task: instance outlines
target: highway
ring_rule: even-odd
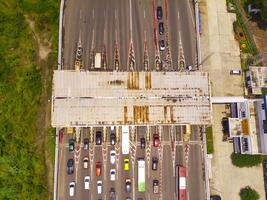
[[[129,58],[135,61],[132,70],[157,70],[155,64],[157,56],[163,64],[170,60],[171,65],[163,70],[178,70],[178,61],[183,53],[183,55],[187,66],[195,66],[196,57],[196,52],[193,9],[190,1],[180,0],[175,1],[169,0],[126,0],[115,0],[111,1],[105,0],[69,0],[65,3],[63,26],[63,49],[63,69],[74,69],[75,53],[80,40],[83,49],[82,58],[82,68],[88,70],[93,70],[92,65],[95,53],[102,53],[105,57],[107,65],[100,70],[116,70],[114,60],[117,55],[120,64],[117,70],[130,70]],[[156,18],[156,6],[162,6],[163,10],[163,17],[161,21]],[[158,40],[165,40],[165,51],[159,51]],[[158,24],[159,20],[164,23],[164,34],[160,35]],[[147,68],[144,65],[145,56],[149,64]]]
[[[138,126],[131,131],[130,155],[122,155],[120,141],[121,127],[116,126],[117,140],[116,145],[110,145],[109,135],[111,131],[110,127],[89,127],[80,129],[79,141],[75,143],[75,152],[69,152],[69,139],[74,138],[74,134],[67,134],[65,128],[59,147],[59,161],[58,196],[59,200],[75,199],[79,200],[88,199],[94,200],[103,199],[110,199],[110,189],[115,188],[117,200],[129,198],[139,200],[140,197],[144,200],[156,199],[167,200],[177,199],[175,191],[175,165],[184,165],[188,169],[187,176],[187,191],[188,199],[204,199],[205,190],[203,179],[203,164],[202,145],[198,126],[193,126],[189,144],[189,152],[186,153],[183,138],[184,126],[169,126]],[[182,70],[179,66],[180,59],[184,59],[186,66],[194,66],[196,59],[196,50],[193,8],[190,1],[183,0],[75,0],[67,0],[65,4],[63,26],[63,70],[75,69],[75,57],[79,41],[82,47],[81,70],[108,70],[128,71],[133,70],[141,71],[148,70]],[[138,192],[137,185],[137,160],[144,157],[146,164],[146,193]],[[159,5],[163,8],[163,17],[160,21],[164,23],[164,34],[159,34],[159,22],[156,15],[156,9]],[[96,53],[102,53],[102,64],[101,69],[94,69],[94,57]],[[67,175],[67,159],[75,159],[74,171],[72,175]],[[102,131],[102,145],[95,145],[95,131]],[[160,147],[153,147],[153,133],[160,133]],[[69,197],[69,184],[73,180],[76,184],[74,197]],[[129,178],[131,179],[131,193],[125,193],[125,180]],[[110,164],[110,150],[116,150],[116,164]],[[90,176],[90,190],[84,190],[84,176]],[[159,194],[153,194],[153,180],[159,180]],[[152,170],[152,160],[153,156],[159,159],[158,170]],[[102,194],[97,194],[97,183],[99,179],[103,181]],[[116,181],[110,181],[110,169],[116,169]],[[89,149],[85,150],[83,146],[84,137],[90,139]],[[142,137],[146,137],[146,149],[140,149],[140,141]],[[101,176],[96,176],[96,162],[101,163]],[[123,169],[125,157],[130,160],[129,171]],[[160,52],[159,45],[159,40],[165,40],[165,50]],[[84,157],[89,157],[89,164],[86,170],[83,166]],[[156,66],[157,60],[161,63],[160,67]],[[120,64],[115,66],[115,59]],[[133,61],[133,65],[129,64]]]

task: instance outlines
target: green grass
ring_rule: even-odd
[[[207,148],[207,152],[208,154],[212,154],[214,151],[213,138],[212,127],[207,127],[206,130],[206,136]]]
[[[24,15],[29,15],[35,22],[38,26],[37,31],[42,32],[42,37],[48,36],[52,38],[53,53],[56,53],[56,40],[58,20],[57,20],[59,1],[53,0],[48,1],[38,0],[23,0],[19,1],[15,0],[0,0],[0,144],[0,199],[7,200],[40,200],[48,198],[47,183],[47,172],[45,171],[44,148],[39,141],[40,137],[36,125],[41,98],[43,81],[38,59],[38,45],[34,38],[32,31],[26,21]],[[46,16],[46,22],[43,16]]]

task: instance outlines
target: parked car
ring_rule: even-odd
[[[141,149],[145,149],[145,138],[140,138]]]
[[[126,158],[124,160],[124,170],[127,171],[129,170],[129,160],[130,159]]]
[[[161,40],[160,39],[159,44],[160,51],[164,51],[165,49],[165,44],[164,40]]]
[[[88,157],[84,157],[83,162],[83,166],[86,170],[88,168],[89,160],[89,158]]]
[[[126,179],[125,184],[125,189],[126,193],[130,193],[131,191],[131,180],[130,179]]]
[[[83,144],[84,150],[87,150],[89,147],[89,140],[90,139],[86,138],[84,140],[84,146]]]
[[[111,188],[110,191],[110,200],[116,200],[116,193],[114,188]]]
[[[69,152],[73,152],[75,147],[75,140],[71,138],[70,140],[69,138]]]
[[[153,134],[153,145],[154,147],[158,147],[159,145],[159,135],[157,134]]]
[[[160,22],[159,25],[159,33],[160,35],[164,34],[164,26],[163,22]]]
[[[84,189],[89,190],[90,188],[90,176],[85,176],[84,179]]]
[[[101,145],[102,143],[102,133],[99,131],[97,131],[96,134],[95,138],[96,136],[96,145]]]
[[[67,174],[69,175],[73,174],[74,168],[74,160],[73,159],[69,159],[67,162]]]
[[[69,196],[72,197],[74,196],[75,192],[75,182],[70,182],[69,185]]]
[[[160,6],[158,7],[157,8],[157,19],[160,20],[162,19],[163,14],[162,7]]]
[[[102,163],[98,162],[96,164],[96,175],[97,177],[101,176],[101,164]]]
[[[110,153],[110,162],[111,164],[115,164],[116,155],[116,151],[115,150],[111,150]]]
[[[102,180],[98,180],[97,183],[97,194],[102,194],[102,184],[103,184]]]
[[[230,70],[230,75],[241,75],[241,70]]]
[[[158,159],[155,157],[153,157],[152,160],[152,170],[157,170],[158,166]]]
[[[110,172],[110,181],[115,181],[116,177],[116,170],[115,169],[111,169]]]
[[[210,198],[210,200],[221,200],[221,197],[218,195],[211,195]]]

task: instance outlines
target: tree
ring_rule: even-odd
[[[239,195],[241,199],[242,200],[256,200],[260,199],[260,196],[257,191],[253,189],[249,186],[245,186],[247,187],[241,189],[239,193]]]

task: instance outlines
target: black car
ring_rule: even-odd
[[[73,152],[75,147],[75,140],[73,139],[69,139],[69,152]]]
[[[163,15],[162,9],[163,8],[159,6],[158,8],[157,6],[157,19],[160,20],[161,20]]]
[[[218,195],[211,195],[210,198],[210,200],[221,200],[221,197]]]
[[[110,199],[112,200],[116,200],[116,193],[114,188],[111,188],[110,191]]]
[[[86,138],[84,140],[84,147],[83,145],[85,151],[86,150],[87,150],[89,146],[89,140],[90,139]]]
[[[160,35],[164,34],[164,26],[163,22],[160,22],[159,25],[159,33]]]
[[[110,133],[110,143],[111,145],[115,145],[116,137],[115,133]]]
[[[97,131],[96,134],[95,138],[96,136],[96,145],[101,145],[102,143],[102,133],[99,131]]]
[[[160,51],[164,51],[165,49],[165,44],[164,40],[161,40],[160,39],[159,44]]]
[[[142,138],[140,139],[141,149],[145,149],[145,138]]]
[[[74,168],[74,160],[73,159],[69,159],[67,162],[67,174],[69,175],[73,174]]]
[[[155,157],[153,157],[152,160],[152,170],[157,170],[158,166],[158,159]]]

